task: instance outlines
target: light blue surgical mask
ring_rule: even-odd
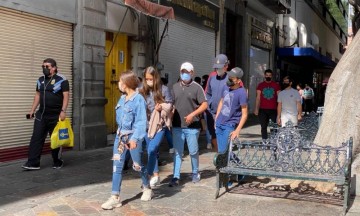
[[[181,80],[186,82],[191,80],[191,75],[188,73],[181,73],[180,78],[181,76]]]

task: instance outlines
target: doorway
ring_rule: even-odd
[[[108,101],[105,107],[105,120],[107,127],[107,134],[116,133],[117,127],[115,116],[116,116],[115,107],[121,95],[121,94],[118,88],[118,82],[120,74],[125,71],[129,68],[128,51],[128,36],[124,34],[118,34],[116,38],[114,33],[110,32],[106,32],[106,38],[105,49],[108,54],[112,46],[111,54],[105,59],[105,96]]]

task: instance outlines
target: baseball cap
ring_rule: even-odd
[[[192,64],[188,62],[186,62],[181,65],[180,71],[185,70],[189,72],[192,71],[194,71],[194,68]]]
[[[223,68],[225,64],[229,63],[228,62],[228,59],[226,55],[222,54],[220,54],[216,56],[214,61],[213,68]]]
[[[229,78],[230,77],[235,77],[239,79],[241,79],[243,76],[243,70],[241,68],[237,67],[234,68],[230,70],[232,71],[227,72]]]

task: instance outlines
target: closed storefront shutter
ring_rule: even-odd
[[[20,158],[27,157],[27,150],[31,136],[33,127],[33,120],[26,120],[25,115],[30,111],[34,97],[37,79],[42,75],[42,61],[46,58],[52,58],[57,61],[58,71],[69,80],[70,88],[70,102],[67,111],[67,116],[71,118],[72,114],[72,67],[73,39],[72,24],[44,17],[33,15],[27,13],[10,10],[0,7],[0,105],[0,162]]]
[[[160,51],[159,60],[164,66],[164,71],[161,72],[163,77],[165,72],[169,74],[169,87],[178,80],[180,67],[183,62],[188,61],[194,65],[195,75],[200,77],[211,72],[212,68],[213,60],[215,56],[215,30],[212,30],[206,27],[190,23],[177,17],[176,20],[169,20],[168,32],[166,33],[161,45]],[[160,21],[159,30],[160,36],[165,26],[166,22]]]

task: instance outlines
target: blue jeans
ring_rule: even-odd
[[[173,148],[173,144],[172,133],[168,128],[169,127],[165,127],[165,135],[169,148],[169,149]]]
[[[114,142],[113,153],[113,166],[112,187],[112,195],[118,195],[120,194],[122,179],[122,174],[125,160],[127,152],[129,151],[133,162],[133,168],[134,170],[139,172],[142,180],[142,185],[145,187],[149,187],[149,181],[146,168],[142,163],[142,141],[137,143],[137,147],[135,149],[131,150],[125,149],[122,154],[119,153],[118,148],[119,137],[117,134]],[[138,167],[140,168],[135,168]]]
[[[164,135],[165,131],[165,129],[160,130],[162,131],[157,132],[153,138],[154,139],[149,139],[147,135],[145,138],[147,148],[148,158],[147,171],[150,176],[152,176],[154,172],[157,173],[159,172],[158,163],[158,155],[159,147]]]
[[[229,146],[229,137],[230,133],[234,131],[236,127],[228,125],[224,125],[220,124],[222,125],[216,125],[216,135],[218,147],[218,153],[222,154],[226,152]]]
[[[185,139],[186,139],[191,159],[192,171],[193,174],[197,174],[199,169],[199,162],[198,139],[200,131],[199,129],[193,128],[173,128],[173,142],[175,151],[174,156],[174,160],[173,177],[176,178],[180,179],[180,173],[182,161],[182,157],[184,149],[184,145]]]

